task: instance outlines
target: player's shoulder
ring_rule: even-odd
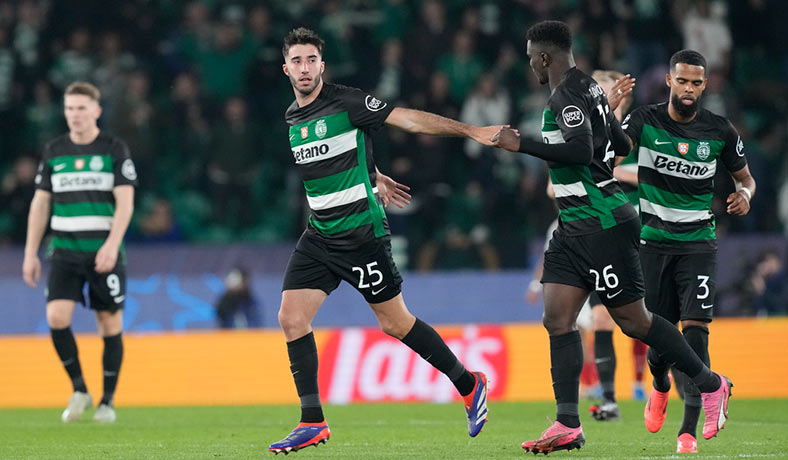
[[[67,146],[71,143],[67,132],[52,139],[45,143],[42,155],[45,158],[49,158],[60,155],[64,154]]]
[[[710,125],[714,128],[719,130],[726,131],[732,128],[732,124],[729,119],[721,115],[719,115],[707,109],[701,108],[698,114],[698,118],[702,119],[706,123]]]
[[[106,149],[105,151],[114,156],[123,155],[127,155],[129,151],[128,145],[124,140],[117,136],[102,130],[99,134],[95,142],[96,146],[102,149]]]
[[[667,115],[667,105],[666,101],[661,103],[649,104],[639,106],[632,111],[632,113],[640,116],[644,116],[657,117],[661,114]]]
[[[587,101],[592,95],[594,88],[600,88],[595,80],[588,75],[576,68],[568,70],[565,80],[555,89],[550,98],[550,102],[556,105],[561,106],[572,104],[576,105]],[[598,91],[602,92],[601,87]]]

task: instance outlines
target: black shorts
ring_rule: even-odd
[[[396,297],[401,291],[402,278],[394,262],[391,252],[391,245],[388,238],[380,238],[355,246],[340,247],[329,245],[317,238],[305,234],[301,236],[289,261],[284,277],[282,290],[305,289],[319,289],[330,295],[343,279],[356,288],[364,297],[368,303],[381,303]]]
[[[105,273],[97,273],[94,266],[96,262],[91,258],[80,262],[57,260],[51,261],[46,293],[47,301],[58,300],[73,300],[98,311],[105,311],[114,312],[123,308],[125,302],[126,284],[126,277],[125,266],[119,262],[111,272]],[[88,286],[89,304],[85,301],[83,292],[86,282]]]
[[[591,307],[592,308],[596,307],[600,305],[603,305],[602,301],[597,291],[592,291],[589,296],[589,300],[588,300]]]
[[[617,307],[634,302],[644,297],[644,288],[643,277],[639,260],[639,242],[640,226],[636,218],[612,228],[588,235],[574,236],[565,236],[559,230],[555,233],[545,254],[542,282],[570,285],[589,291],[596,291],[602,304],[608,307]]]
[[[663,317],[674,324],[682,320],[694,320],[711,322],[715,295],[716,253],[667,254],[641,250],[641,262],[646,284],[646,306],[648,310]]]

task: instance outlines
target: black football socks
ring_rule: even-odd
[[[578,407],[579,380],[583,365],[583,352],[580,333],[576,330],[568,333],[556,336],[550,336],[550,347],[551,371],[554,393],[557,405],[556,420],[569,428],[576,428],[580,426]]]
[[[72,383],[73,390],[76,391],[87,393],[87,389],[84,380],[78,356],[78,351],[75,339],[70,327],[60,329],[51,328],[50,331],[52,340],[57,353]]]
[[[652,315],[652,325],[643,341],[654,349],[664,363],[673,364],[690,378],[701,392],[706,393],[716,391],[721,384],[719,377],[709,369],[692,349],[677,328],[659,315]],[[649,365],[651,365],[651,350],[649,350]],[[657,386],[655,377],[655,388],[661,391]]]
[[[615,402],[615,381],[616,357],[613,342],[613,331],[595,331],[594,338],[594,349],[595,361],[603,394],[604,401]]]
[[[466,396],[473,391],[475,384],[475,378],[460,362],[438,333],[431,326],[417,318],[413,327],[400,341],[406,345],[437,369],[448,377],[462,396]]]
[[[656,351],[653,347],[649,347],[647,354],[647,363],[653,377],[653,386],[656,390],[664,393],[670,391],[671,387],[670,379],[668,373],[670,369],[670,363],[665,362]]]
[[[702,405],[702,401],[699,391],[693,382],[687,380],[684,387],[684,418],[678,434],[688,433],[695,437],[699,417]],[[696,326],[688,326],[683,329],[683,334],[687,342],[693,350],[704,363],[709,367],[710,361],[708,351],[708,340],[709,332],[707,328]]]
[[[324,421],[324,416],[320,400],[318,385],[318,356],[313,331],[302,337],[287,343],[287,347],[291,370],[295,383],[301,406],[301,422],[308,423],[318,423]]]
[[[123,347],[122,332],[116,335],[103,337],[104,344],[103,359],[103,384],[104,392],[100,404],[112,405],[115,391],[117,384],[123,356]]]

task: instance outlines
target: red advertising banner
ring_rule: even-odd
[[[320,356],[320,391],[326,403],[343,404],[355,402],[401,401],[422,401],[445,402],[460,398],[452,383],[423,359],[399,341],[375,329],[348,328],[336,331],[323,345]],[[486,373],[490,382],[490,399],[500,397],[508,377],[507,347],[502,332],[502,328],[498,326],[478,326],[471,325],[461,328],[441,328],[441,334],[450,348],[470,370],[478,370]]]

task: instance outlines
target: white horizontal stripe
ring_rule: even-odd
[[[578,182],[570,184],[558,184],[554,183],[553,186],[556,199],[557,198],[565,197],[570,196],[586,196],[587,194],[586,190],[582,182]]]
[[[627,172],[637,173],[638,171],[638,164],[636,163],[629,163],[625,164],[621,164],[615,167]]]
[[[365,184],[362,183],[344,190],[320,196],[314,197],[307,196],[307,198],[309,205],[312,210],[321,210],[330,208],[355,202],[366,197],[366,193]]]
[[[642,212],[652,214],[657,216],[664,221],[682,223],[691,223],[710,219],[713,216],[709,210],[685,210],[670,208],[655,204],[650,202],[642,198],[640,200],[640,208]]]
[[[639,149],[639,157],[638,166],[652,169],[662,174],[680,178],[691,179],[708,179],[714,177],[716,170],[716,161],[706,162],[695,162],[669,155],[641,146]]]
[[[357,128],[337,136],[304,144],[291,149],[297,164],[307,164],[333,158],[357,147],[357,138],[356,140]]]
[[[612,183],[616,182],[618,181],[614,178],[611,178],[611,179],[596,183],[596,186],[601,189],[602,188]]]
[[[53,174],[51,178],[53,192],[62,192],[85,191],[91,190],[98,191],[112,191],[114,186],[114,173],[102,172],[82,171],[84,172],[74,172]]]
[[[72,217],[52,216],[51,221],[51,226],[52,230],[69,232],[78,231],[110,231],[113,217],[107,216],[86,216]]]
[[[554,130],[552,131],[542,131],[542,136],[546,143],[551,144],[556,144],[565,143],[565,141],[560,130]]]

